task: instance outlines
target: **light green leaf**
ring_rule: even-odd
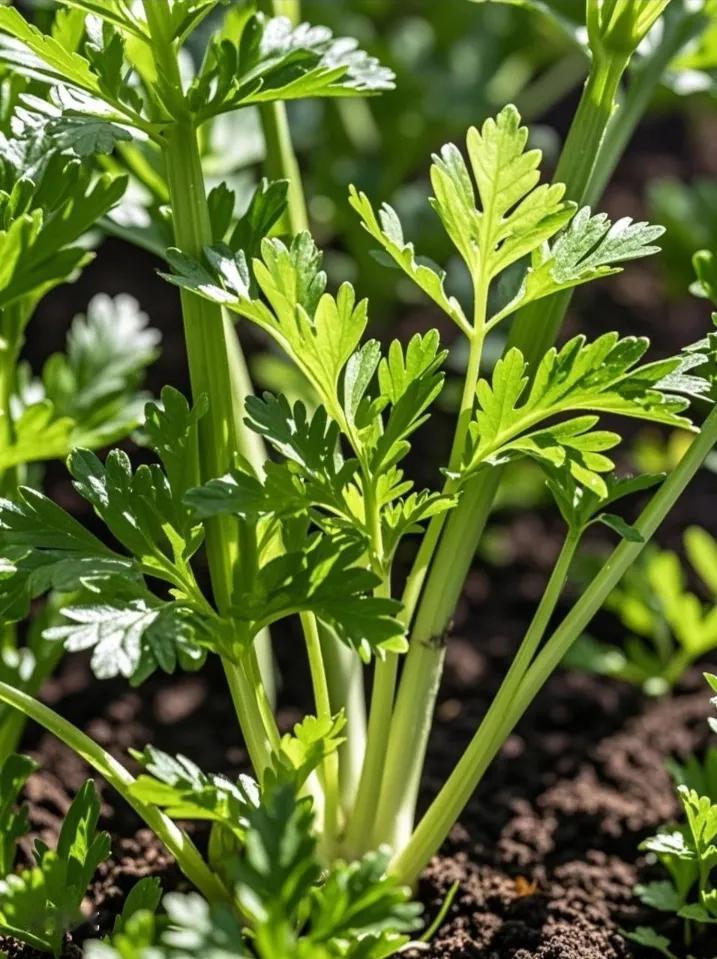
[[[189,90],[189,103],[202,120],[247,104],[315,97],[341,97],[373,94],[393,88],[394,73],[359,48],[355,39],[336,38],[328,28],[304,23],[294,26],[287,17],[266,18],[262,13],[240,20],[240,37],[220,36],[210,47],[201,70]]]
[[[294,725],[293,730],[282,737],[276,759],[274,771],[279,781],[292,783],[297,792],[301,789],[309,775],[323,763],[324,759],[336,751],[345,740],[341,734],[347,724],[343,711],[332,717],[306,716],[302,721]]]
[[[220,823],[241,839],[245,838],[248,812],[259,803],[259,792],[257,784],[249,777],[243,775],[235,782],[223,776],[204,773],[195,763],[181,755],[175,757],[148,745],[142,753],[136,753],[135,757],[147,771],[139,776],[131,788],[132,795],[144,802],[160,806],[165,809],[168,815],[175,819],[206,820]]]
[[[471,169],[481,206],[480,211],[476,205],[476,190],[463,157],[455,145],[448,143],[434,159],[431,175],[435,198],[432,203],[454,244],[461,254],[474,278],[481,277],[484,287],[505,268],[537,249],[559,231],[572,218],[574,206],[563,201],[564,185],[539,185],[540,150],[525,151],[528,135],[527,128],[520,126],[520,116],[514,106],[506,106],[496,118],[486,120],[480,131],[474,127],[467,132],[467,148]]]
[[[89,606],[72,606],[61,610],[63,616],[70,621],[68,625],[53,626],[45,630],[44,637],[51,641],[61,641],[69,652],[92,649],[91,668],[98,679],[108,679],[120,675],[131,679],[133,685],[138,685],[158,668],[168,673],[174,672],[179,664],[184,670],[197,670],[206,658],[200,640],[207,644],[206,626],[196,615],[176,604],[150,605],[143,599],[135,599],[120,607],[105,603]]]
[[[107,833],[96,833],[100,804],[92,781],[88,780],[78,793],[66,815],[58,840],[56,851],[51,851],[41,840],[36,841],[36,866],[19,874],[10,874],[0,881],[0,930],[44,951],[59,955],[65,934],[82,920],[80,907],[90,882],[101,862],[109,856],[111,839]]]
[[[528,392],[527,366],[519,350],[513,348],[496,364],[491,383],[481,379],[477,388],[478,409],[470,430],[471,444],[466,456],[467,473],[473,472],[485,463],[520,452],[560,467],[567,459],[573,477],[602,497],[607,496],[607,487],[599,475],[614,468],[611,459],[600,454],[620,441],[617,434],[594,431],[600,414],[610,413],[683,427],[691,424],[682,414],[688,402],[674,394],[684,386],[682,371],[692,363],[680,357],[641,366],[637,365],[647,349],[646,340],[609,333],[588,344],[583,336],[574,337],[560,351],[553,347],[543,358]],[[541,425],[548,419],[560,414],[572,417],[564,422],[548,426]]]
[[[25,20],[17,9],[4,7],[0,11],[0,32],[15,39],[21,46],[14,48],[17,59],[15,66],[25,67],[49,83],[67,82],[95,95],[101,94],[98,78],[93,72],[87,59],[75,52],[66,50],[56,39],[43,33]],[[3,57],[10,58],[7,48]],[[30,57],[22,51],[27,51]]]
[[[445,272],[418,260],[413,244],[405,241],[400,221],[394,209],[387,204],[383,204],[377,217],[367,196],[351,185],[349,195],[350,204],[360,217],[364,228],[380,245],[428,297],[442,309],[467,335],[471,328],[459,303],[455,298],[447,295],[444,288]]]
[[[591,215],[590,209],[586,207],[579,210],[554,241],[534,250],[531,264],[526,273],[517,294],[489,320],[489,325],[495,325],[519,308],[559,291],[567,289],[619,272],[615,264],[641,258],[659,252],[659,247],[652,245],[664,232],[664,228],[643,222],[634,223],[628,216],[612,223],[605,213]]]
[[[17,841],[29,831],[27,808],[23,807],[15,809],[19,794],[29,777],[38,767],[34,760],[24,755],[11,754],[4,761],[0,769],[0,877],[7,876],[13,869],[15,858]]]

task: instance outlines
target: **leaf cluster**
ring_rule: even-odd
[[[171,389],[163,391],[164,405],[147,404],[147,439],[165,465],[166,472],[157,464],[141,466],[133,472],[126,453],[112,450],[104,464],[89,450],[74,449],[68,462],[77,491],[90,503],[124,552],[106,545],[42,493],[29,487],[20,488],[17,500],[0,500],[0,542],[5,560],[0,596],[0,608],[5,623],[24,618],[32,600],[52,590],[78,595],[84,599],[62,609],[69,624],[47,628],[45,638],[51,641],[62,640],[69,649],[93,649],[92,667],[101,678],[121,674],[139,683],[158,667],[172,672],[177,667],[196,669],[201,664],[210,635],[221,631],[222,623],[201,594],[189,562],[203,540],[201,530],[181,501],[187,485],[196,480],[196,430],[201,408],[191,409],[181,395]],[[171,598],[158,590],[157,583],[167,584]]]
[[[676,552],[649,547],[605,603],[606,607],[618,617],[629,634],[620,648],[583,636],[567,660],[573,666],[617,677],[640,686],[649,694],[662,695],[671,689],[691,664],[717,647],[717,579],[715,575],[717,556],[717,542],[704,528],[690,527],[684,532],[683,545],[689,568]],[[690,590],[688,583],[696,575],[702,588],[700,594]]]
[[[43,951],[59,956],[63,948],[66,933],[82,921],[80,907],[88,886],[99,864],[106,859],[110,851],[110,836],[106,833],[96,833],[100,804],[92,781],[87,781],[76,796],[66,815],[54,851],[38,839],[35,844],[35,866],[14,872],[14,842],[26,832],[27,820],[23,812],[14,812],[12,806],[19,790],[36,765],[25,757],[13,755],[8,758],[0,771],[0,822],[7,831],[3,833],[2,854],[4,868],[0,880],[0,931]]]
[[[178,90],[169,77],[158,75],[147,53],[153,37],[142,6],[115,0],[103,4],[93,0],[62,0],[72,9],[64,28],[46,36],[14,9],[0,9],[0,58],[31,79],[46,84],[51,90],[49,101],[26,100],[26,105],[46,120],[54,136],[81,155],[112,152],[116,144],[136,137],[158,141],[166,125],[188,109],[197,125],[221,113],[259,103],[310,97],[361,96],[393,88],[393,74],[347,38],[336,38],[328,28],[303,23],[294,27],[286,17],[269,18],[247,7],[227,12],[222,28],[208,46],[205,57],[185,91]],[[218,4],[220,0],[185,0],[171,4],[169,34],[181,46]]]
[[[201,955],[207,959],[242,957],[301,959],[386,959],[409,940],[406,933],[415,928],[420,908],[409,902],[409,893],[385,875],[388,858],[385,852],[370,854],[351,864],[336,862],[325,875],[318,858],[312,807],[308,800],[296,798],[296,784],[278,778],[264,785],[260,802],[242,787],[239,814],[241,826],[230,869],[232,883],[243,914],[248,921],[246,928],[226,906],[209,904],[197,895],[170,894],[163,900],[167,916],[155,917],[153,909],[138,910],[106,942],[87,945],[87,959],[174,959]],[[220,791],[227,795],[227,782],[218,789],[218,782],[181,758],[175,761],[154,751],[146,754],[155,775],[154,785],[137,785],[141,793],[160,789],[158,782],[184,796],[179,811],[201,819]]]
[[[366,230],[393,262],[469,336],[492,329],[521,308],[556,293],[621,271],[617,264],[656,253],[655,241],[663,232],[663,228],[624,218],[612,224],[605,214],[592,214],[588,207],[580,209],[564,199],[564,185],[540,183],[541,151],[527,148],[528,134],[515,107],[507,106],[494,118],[487,119],[481,129],[471,127],[466,139],[467,162],[458,146],[449,142],[433,159],[431,178],[434,194],[430,202],[471,276],[476,299],[475,310],[481,314],[486,300],[486,318],[479,321],[452,296],[445,293],[446,275],[416,254],[413,244],[406,241],[397,213],[385,203],[377,215],[367,196],[351,187],[349,200]]]
[[[717,890],[713,881],[713,872],[717,862],[717,751],[710,749],[703,764],[692,756],[686,765],[671,764],[684,819],[680,824],[666,827],[642,842],[640,848],[653,854],[666,871],[668,878],[636,886],[635,892],[645,905],[662,912],[671,913],[683,919],[686,940],[692,923],[702,926],[717,924]],[[673,957],[668,939],[650,928],[642,927],[627,936],[639,943],[650,946],[668,957]],[[717,693],[717,676],[704,674],[713,692]],[[713,719],[710,726],[716,727]]]

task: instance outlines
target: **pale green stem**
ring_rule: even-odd
[[[439,848],[476,788],[487,767],[548,678],[561,662],[571,646],[583,632],[625,573],[633,564],[717,442],[717,408],[713,408],[700,432],[679,464],[645,508],[634,526],[642,537],[641,543],[622,540],[525,673],[508,689],[503,688],[501,705],[492,707],[468,748],[405,846],[397,852],[391,869],[401,881],[412,883]]]
[[[316,617],[313,613],[305,612],[300,616],[305,639],[316,708],[317,718],[330,720],[333,716],[320,639]],[[338,754],[334,751],[323,760],[321,772],[324,795],[324,820],[322,834],[322,842],[324,854],[327,858],[331,855],[339,830],[339,763]]]
[[[108,753],[87,736],[57,713],[28,695],[0,681],[0,700],[16,709],[45,728],[80,756],[101,775],[116,792],[120,794],[163,843],[176,860],[180,869],[193,885],[210,901],[231,901],[229,894],[219,880],[209,869],[191,840],[173,821],[155,806],[145,803],[134,796],[131,789],[135,781],[134,777]]]
[[[663,18],[663,34],[653,48],[630,69],[627,91],[609,124],[601,147],[599,161],[593,169],[583,202],[593,206],[599,201],[640,120],[647,110],[661,79],[672,60],[688,42],[697,36],[706,25],[708,19],[703,9],[688,10],[686,0],[674,0]]]
[[[323,655],[333,714],[344,707],[346,711],[345,741],[339,749],[340,785],[340,795],[344,818],[348,818],[354,807],[365,753],[367,732],[364,680],[364,667],[357,653],[339,640],[326,624],[320,623],[320,635]]]
[[[500,477],[500,467],[487,470],[466,485],[458,505],[447,517],[432,565],[428,551],[419,551],[419,559],[429,574],[408,577],[413,596],[422,578],[426,576],[425,588],[417,610],[410,648],[396,701],[375,835],[399,848],[412,829],[419,784],[445,655],[445,637],[480,537],[487,521]],[[615,108],[616,94],[627,63],[623,57],[593,65],[558,165],[556,180],[566,183],[568,198],[575,199],[583,196],[599,158],[606,128]],[[531,362],[540,358],[551,343],[561,322],[566,303],[556,304],[556,296],[540,304],[539,316],[526,317],[531,307],[519,314],[510,338]]]
[[[399,656],[388,652],[384,659],[375,661],[372,693],[367,734],[367,743],[355,802],[346,832],[345,849],[350,857],[358,857],[366,851],[366,842],[372,831],[378,800],[378,794],[383,773],[388,736],[393,708]],[[390,586],[387,578],[376,595],[390,596]]]
[[[204,393],[209,399],[208,413],[201,419],[199,436],[201,476],[205,480],[223,475],[231,466],[235,453],[245,448],[242,406],[235,408],[236,385],[232,378],[232,357],[236,368],[238,345],[228,345],[226,322],[220,307],[182,290],[181,299],[192,392],[196,399]],[[173,217],[175,243],[189,255],[202,256],[204,247],[213,242],[196,128],[186,108],[176,53],[170,31],[171,15],[168,0],[144,0],[144,7],[153,42],[152,48],[161,82],[175,109],[176,119],[167,129],[163,146]],[[254,686],[244,666],[225,659],[223,663],[242,729],[258,777],[270,763],[275,727],[265,728],[265,718],[255,698],[247,694]],[[215,597],[219,610],[230,610],[238,552],[238,533],[236,521],[229,516],[207,521],[207,552]]]
[[[378,773],[372,782],[375,807],[372,835],[363,834],[365,849],[383,841],[397,848],[407,839],[412,827],[424,758],[432,723],[433,710],[444,656],[444,630],[436,634],[434,624],[445,597],[428,591],[419,609],[391,721],[380,732],[377,727],[375,748],[381,759],[376,764]],[[464,455],[475,404],[476,385],[479,379],[488,301],[488,282],[476,283],[473,332],[456,430],[449,461],[449,471],[454,472],[459,469]],[[437,542],[445,521],[445,513],[431,519],[426,536],[429,542]],[[382,690],[382,713],[394,699],[396,674],[395,669]],[[420,575],[414,571],[409,580],[412,590],[418,590]],[[454,492],[454,481],[448,480],[444,492]],[[367,753],[372,749],[370,728]],[[403,614],[409,618],[413,609],[405,609]],[[419,551],[419,559],[423,567],[427,568]],[[436,668],[426,668],[432,660]]]

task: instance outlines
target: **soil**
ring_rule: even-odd
[[[583,674],[559,672],[549,682],[496,759],[441,852],[427,868],[418,888],[429,920],[438,913],[452,884],[458,882],[458,891],[443,926],[428,949],[408,956],[424,959],[637,959],[649,955],[624,939],[619,930],[649,924],[670,935],[674,931],[661,915],[644,909],[632,894],[635,883],[651,876],[653,867],[637,849],[640,840],[677,813],[674,790],[664,764],[669,756],[683,757],[706,746],[709,703],[700,668],[690,672],[670,698],[652,701],[627,685]],[[557,526],[538,514],[502,518],[512,554],[510,576],[477,565],[456,615],[421,802],[429,801],[476,729],[535,605],[557,547]],[[207,770],[234,775],[246,768],[246,759],[219,669],[210,663],[201,674],[176,678],[156,677],[136,692],[120,682],[98,683],[91,678],[85,656],[67,656],[42,697],[124,761],[128,749],[150,743],[197,760]],[[95,290],[136,292],[166,336],[162,358],[151,373],[150,388],[155,391],[167,381],[185,389],[186,375],[176,308],[150,259],[113,243],[73,288],[62,288],[44,306],[50,339],[28,344],[36,359],[61,345],[62,329],[50,319],[73,314]],[[100,869],[86,899],[86,925],[75,931],[64,956],[76,959],[82,940],[108,931],[127,891],[140,876],[159,875],[166,890],[185,888],[185,883],[168,853],[103,783],[98,783],[103,802],[103,826],[113,834],[113,858]],[[657,272],[641,265],[592,292],[578,295],[576,314],[588,315],[592,334],[617,327],[654,336],[658,355],[704,333],[705,309],[692,300],[664,306]],[[30,780],[26,791],[34,834],[52,842],[74,793],[89,773],[84,763],[50,736],[30,727],[24,746],[42,767]],[[648,131],[621,169],[618,187],[607,200],[606,209],[642,215],[634,206],[639,187],[652,172],[673,172],[673,158],[690,154],[680,130]],[[304,704],[308,681],[289,637],[281,637],[278,654],[285,678],[279,724],[288,729]],[[661,541],[672,545],[686,525],[713,517],[714,478],[703,474],[662,530]],[[78,506],[61,467],[49,471],[49,492],[65,505]],[[34,959],[36,952],[0,938],[0,949],[12,959]],[[692,944],[690,953],[698,959],[716,959],[717,946],[706,939]],[[617,638],[615,621],[602,616],[593,633]],[[400,328],[426,327],[425,318],[408,317]],[[659,154],[655,147],[672,143],[671,154]],[[441,441],[439,428],[430,441]]]

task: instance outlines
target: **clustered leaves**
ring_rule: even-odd
[[[717,751],[711,746],[702,763],[692,756],[684,766],[673,762],[671,766],[685,820],[677,825],[668,826],[642,843],[640,848],[652,853],[667,873],[668,878],[639,885],[634,890],[644,904],[658,911],[675,915],[684,921],[685,939],[689,940],[691,924],[696,924],[698,928],[717,924],[717,890],[711,878],[717,859]],[[656,950],[670,959],[674,959],[670,939],[650,927],[642,927],[627,935],[633,940]],[[717,676],[706,673],[705,677],[713,692],[717,693]],[[710,727],[715,730],[715,720],[710,719]],[[717,697],[711,700],[717,706]]]
[[[691,664],[717,647],[717,580],[715,576],[717,543],[707,531],[698,527],[689,527],[683,537],[684,551],[692,569],[699,579],[702,595],[694,592],[688,587],[688,570],[677,553],[652,547],[647,549],[639,562],[625,577],[605,605],[618,616],[629,633],[620,648],[585,637],[569,655],[573,665],[620,678],[641,686],[648,694],[661,695],[670,690]]]
[[[257,956],[261,959],[274,959],[278,955],[309,959],[385,959],[409,941],[407,933],[416,927],[419,907],[408,902],[408,892],[386,876],[387,852],[372,853],[351,864],[336,862],[324,877],[318,857],[311,802],[296,797],[293,785],[277,781],[262,793],[261,802],[247,793],[245,784],[235,787],[203,774],[185,759],[174,760],[152,750],[150,766],[169,790],[187,790],[188,802],[180,806],[182,818],[205,818],[208,810],[196,804],[205,802],[212,807],[211,817],[242,834],[228,869],[247,928],[227,906],[208,903],[197,895],[170,894],[163,899],[167,917],[156,917],[153,909],[138,909],[107,941],[86,946],[87,959],[175,959],[180,955],[222,959]],[[162,794],[160,785],[138,784],[138,792],[145,796]],[[213,802],[220,793],[225,797],[218,805]]]
[[[110,838],[108,833],[96,833],[100,804],[92,781],[87,781],[76,796],[64,819],[55,851],[39,840],[35,841],[34,866],[15,871],[16,842],[28,832],[27,812],[23,809],[15,810],[17,796],[29,776],[37,767],[33,761],[24,756],[13,754],[6,759],[0,770],[0,828],[3,834],[0,849],[0,931],[58,957],[63,950],[66,933],[82,922],[81,904],[89,884],[99,864],[109,856]]]

